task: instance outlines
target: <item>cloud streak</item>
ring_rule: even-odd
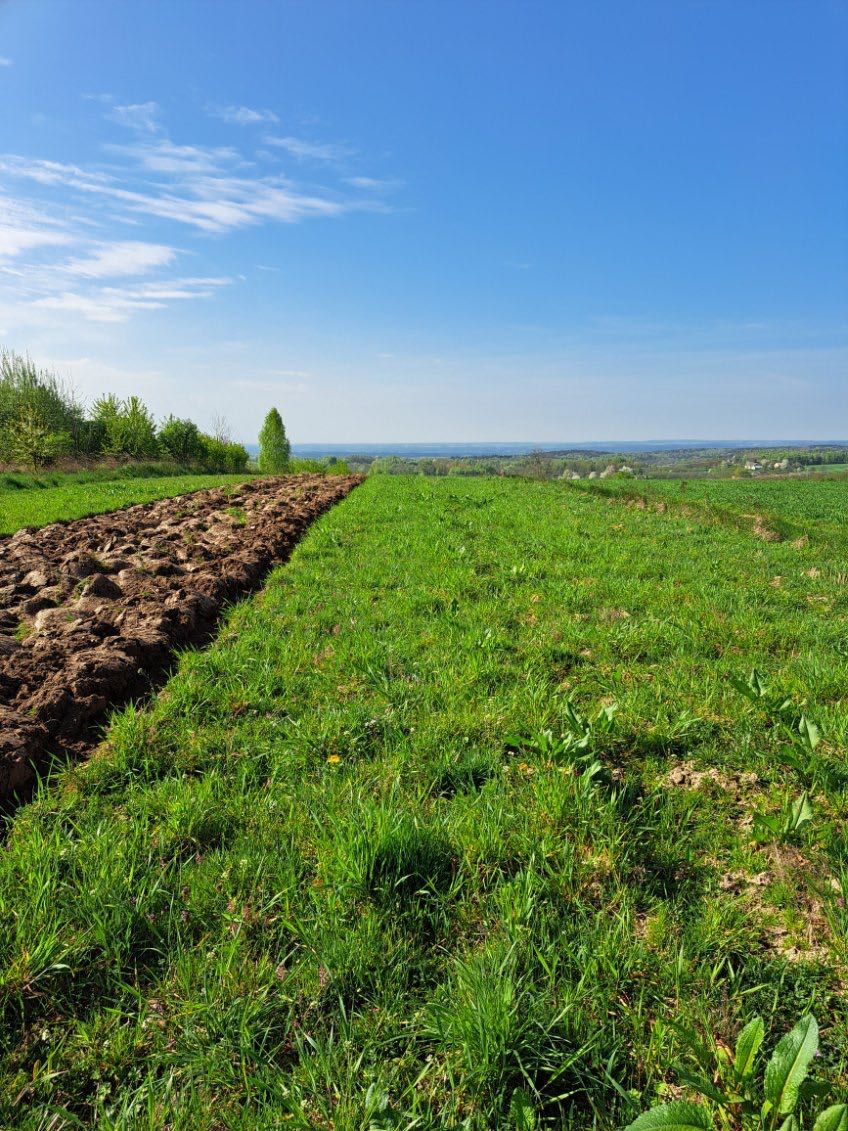
[[[68,274],[84,278],[97,278],[131,276],[147,273],[156,268],[170,265],[176,257],[177,251],[171,246],[136,241],[120,241],[99,246],[89,256],[71,261],[62,265],[59,269]]]
[[[321,143],[290,136],[279,137],[267,135],[264,139],[265,144],[281,149],[299,161],[338,162],[354,155],[356,151],[348,146],[338,143]]]
[[[36,310],[46,310],[68,312],[78,315],[91,322],[114,323],[126,321],[134,312],[161,310],[172,302],[210,297],[221,287],[231,282],[227,277],[217,278],[188,278],[149,283],[126,287],[100,287],[86,293],[69,291],[52,294],[36,300],[30,305]]]
[[[243,125],[278,123],[279,119],[275,113],[268,109],[259,110],[243,106],[228,106],[226,107],[210,107],[209,114],[230,124]]]
[[[42,213],[22,202],[6,197],[0,197],[0,259],[9,259],[38,248],[66,245],[72,242],[72,237]]]
[[[154,133],[160,129],[159,117],[161,112],[157,102],[149,101],[144,103],[127,105],[114,105],[109,112],[108,116],[117,123],[131,129],[143,132]]]
[[[9,325],[43,324],[48,314],[91,323],[121,323],[138,313],[161,310],[169,304],[210,298],[235,280],[215,267],[190,277],[167,278],[177,259],[189,253],[214,260],[209,239],[194,248],[179,245],[204,237],[223,237],[241,230],[271,224],[293,224],[312,219],[340,217],[357,211],[386,209],[383,191],[388,183],[365,177],[345,177],[332,166],[354,152],[346,146],[286,137],[271,140],[276,152],[247,151],[239,147],[175,141],[168,135],[160,106],[154,101],[121,104],[111,95],[87,96],[105,120],[131,133],[103,140],[100,160],[82,165],[22,154],[0,154],[0,312]],[[208,111],[228,122],[244,126],[274,123],[273,111],[229,106]],[[324,163],[322,183],[316,184],[296,169],[294,177],[281,171],[282,153],[298,166],[307,161]],[[180,238],[162,234],[168,224],[183,231]],[[128,228],[137,238],[126,238]]]
[[[323,188],[308,191],[281,174],[245,174],[231,167],[240,159],[232,150],[173,145],[168,139],[112,148],[131,159],[123,180],[113,173],[91,172],[70,164],[7,155],[0,159],[0,172],[44,186],[63,187],[79,194],[94,194],[110,199],[127,210],[188,225],[210,233],[220,233],[269,221],[292,223],[311,217],[329,217],[377,206],[365,193],[355,196]],[[149,178],[138,188],[126,187],[146,172],[171,175],[168,186]]]

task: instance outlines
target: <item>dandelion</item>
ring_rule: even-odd
[[[327,757],[327,763],[334,765],[341,763],[341,757],[336,754],[332,754]]]

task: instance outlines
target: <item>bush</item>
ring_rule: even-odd
[[[332,458],[328,460],[306,459],[291,459],[286,467],[289,474],[315,473],[330,475],[349,475],[350,471],[348,464],[343,460]]]
[[[247,451],[243,446],[236,443],[221,440],[202,433],[199,438],[201,445],[200,461],[204,469],[209,472],[240,473],[246,470],[249,458]]]

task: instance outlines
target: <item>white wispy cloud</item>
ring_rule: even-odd
[[[152,141],[142,141],[126,145],[108,145],[104,147],[107,152],[127,156],[147,171],[174,176],[213,173],[244,163],[238,152],[230,147],[216,147],[189,145],[176,145],[169,138],[159,137]]]
[[[364,176],[353,176],[345,178],[345,183],[359,189],[381,192],[386,191],[400,187],[402,182],[395,179],[381,179]]]
[[[124,105],[113,105],[108,115],[113,121],[132,129],[151,133],[156,132],[160,127],[159,118],[161,110],[157,103],[153,101],[143,103]]]
[[[354,155],[356,150],[340,143],[328,143],[316,142],[291,136],[280,137],[272,136],[267,136],[263,139],[266,144],[283,150],[299,161],[308,160],[328,162],[337,162]]]
[[[245,125],[268,123],[277,123],[279,119],[275,113],[267,108],[262,110],[241,106],[211,106],[208,113],[230,124]]]
[[[101,173],[90,173],[77,166],[48,160],[38,159],[33,160],[19,155],[5,155],[0,160],[0,171],[18,177],[30,179],[44,186],[63,185],[85,191],[97,191],[114,183],[114,177]]]
[[[204,174],[191,175],[175,180],[173,188],[161,189],[152,185],[145,191],[123,188],[112,175],[86,172],[75,166],[39,160],[31,162],[18,157],[0,158],[0,170],[45,185],[62,185],[80,192],[102,195],[122,204],[131,212],[144,213],[195,227],[211,233],[220,233],[257,224],[263,221],[290,223],[309,217],[341,215],[367,206],[365,201],[348,199],[328,193],[306,192],[294,187],[287,178],[276,176],[251,177]]]
[[[130,276],[148,273],[154,269],[170,265],[176,257],[177,250],[171,246],[138,241],[119,241],[100,245],[84,258],[77,258],[59,266],[64,273],[84,278],[104,278]]]
[[[124,104],[111,94],[85,96],[107,120],[134,131],[129,138],[104,141],[99,162],[78,164],[19,154],[0,156],[0,325],[46,327],[59,334],[61,325],[123,322],[138,312],[157,311],[170,304],[209,298],[241,277],[212,270],[195,277],[166,278],[181,254],[210,255],[208,240],[198,249],[162,237],[162,224],[178,224],[190,235],[221,235],[268,224],[292,224],[312,218],[331,218],[362,210],[386,210],[382,191],[389,183],[362,176],[345,178],[331,164],[354,152],[344,146],[290,138],[276,138],[274,144],[298,160],[326,162],[321,185],[281,173],[278,154],[243,153],[237,146],[178,143],[168,135],[159,105],[152,101]],[[229,119],[242,124],[271,121],[272,112],[227,106]],[[290,373],[288,379],[301,380],[301,373]]]
[[[192,278],[178,279],[127,287],[101,287],[87,292],[65,291],[48,295],[34,301],[31,305],[34,309],[70,312],[93,322],[113,323],[126,321],[133,313],[162,309],[174,301],[210,297],[219,288],[229,283],[229,278]]]
[[[0,67],[9,67],[13,65],[13,61],[10,57],[0,56]]]
[[[0,223],[0,258],[11,258],[17,256],[26,251],[41,247],[62,245],[72,242],[70,237],[60,232],[41,229],[24,229],[17,227],[12,227]]]
[[[6,197],[0,197],[0,258],[12,258],[37,248],[66,245],[73,242],[72,236],[43,214],[25,203]]]

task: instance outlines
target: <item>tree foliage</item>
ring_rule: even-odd
[[[204,443],[199,429],[195,423],[188,419],[180,419],[170,415],[162,424],[159,430],[158,437],[160,446],[163,452],[179,463],[188,463],[200,459],[204,453]]]
[[[39,369],[29,358],[4,351],[0,353],[0,460],[14,460],[39,467],[60,455],[78,452],[85,436],[85,421],[83,412],[70,389],[53,374]]]
[[[290,459],[290,444],[287,438],[284,425],[279,412],[275,407],[268,412],[259,435],[260,448],[258,461],[259,471],[274,474],[283,472],[287,469]]]
[[[136,394],[123,399],[109,393],[95,400],[88,415],[69,387],[54,374],[35,365],[29,358],[0,350],[0,464],[20,464],[39,469],[65,456],[90,459],[107,456],[123,460],[141,460],[162,457],[185,466],[195,465],[209,472],[241,472],[247,469],[249,457],[244,447],[231,441],[227,424],[219,416],[213,425],[213,435],[204,435],[193,421],[168,416],[158,429],[150,410]]]
[[[149,458],[159,454],[159,445],[156,434],[155,423],[151,414],[139,397],[134,395],[122,401],[112,393],[98,399],[93,405],[93,419],[103,427],[102,451],[109,455],[134,458]]]

